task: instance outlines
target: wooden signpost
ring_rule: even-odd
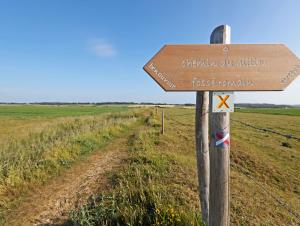
[[[220,113],[212,113],[209,118],[210,149],[209,153],[210,163],[210,174],[209,197],[209,214],[208,225],[215,226],[229,226],[230,218],[229,220],[230,212],[229,214],[230,205],[229,199],[230,195],[229,189],[230,169],[230,112],[222,112]],[[219,43],[231,44],[231,31],[230,27],[225,25],[216,28],[211,34],[210,41],[212,44]],[[213,92],[209,92],[210,102],[211,104],[213,101]],[[212,112],[213,105],[210,104],[210,112]],[[223,100],[226,98],[223,95]]]
[[[229,115],[233,110],[232,92],[226,93],[219,91],[277,91],[284,90],[300,73],[300,61],[284,44],[230,44],[230,28],[227,24],[216,28],[211,35],[210,45],[166,45],[144,66],[144,70],[166,91],[197,91],[196,100],[196,147],[199,185],[200,189],[200,198],[203,222],[205,225],[218,226],[229,226],[229,170],[230,162],[229,158],[230,148],[230,120]]]
[[[144,66],[144,70],[166,91],[211,91],[236,90],[251,91],[284,90],[300,73],[300,61],[285,45],[279,44],[270,44],[266,45],[262,44],[219,44],[215,45],[166,45]]]

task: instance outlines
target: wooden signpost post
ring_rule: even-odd
[[[229,196],[230,160],[230,114],[228,110],[227,112],[213,113],[210,116],[209,126],[210,142],[210,150],[209,154],[210,162],[210,175],[209,198],[209,225],[229,226]],[[211,44],[219,43],[230,44],[231,34],[230,27],[225,25],[218,27],[212,32],[210,40]],[[216,95],[221,97],[221,102],[217,103],[217,107],[222,107],[226,102],[226,98],[229,95]],[[210,92],[210,112],[212,112],[213,106],[213,92]],[[224,75],[223,79],[227,79],[226,75]]]
[[[216,28],[211,35],[210,45],[166,45],[144,66],[144,70],[166,91],[196,91],[196,146],[198,173],[203,224],[214,226],[229,226],[229,170],[230,162],[229,158],[230,148],[230,123],[229,112],[233,112],[232,92],[227,93],[223,91],[276,91],[284,90],[300,73],[300,60],[283,44],[230,44],[230,28],[227,24]]]

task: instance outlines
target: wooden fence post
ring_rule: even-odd
[[[195,126],[196,147],[197,161],[198,176],[199,188],[199,195],[201,207],[202,216],[202,220],[205,225],[208,226],[209,218],[209,169],[210,171],[209,164],[209,151],[208,128],[208,122],[209,100],[209,91],[196,91],[196,103]]]
[[[162,109],[162,121],[161,134],[164,134],[164,109]]]
[[[230,172],[229,174],[230,164],[230,143],[228,142],[229,138],[230,130],[230,117],[229,113],[211,113],[210,116],[210,179],[209,206],[209,226],[228,226],[230,221],[229,220],[229,180]],[[211,44],[230,44],[230,37],[231,33],[229,25],[223,25],[218,27],[212,32],[210,40]],[[210,92],[210,112],[212,112],[212,92]],[[227,142],[225,142],[225,138],[228,138]]]

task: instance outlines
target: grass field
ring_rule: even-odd
[[[194,109],[165,108],[165,135],[160,135],[160,112],[156,115],[154,109],[127,109],[126,107],[101,109],[102,107],[74,107],[75,114],[63,109],[60,115],[61,107],[35,106],[4,106],[16,112],[11,118],[8,113],[0,119],[2,126],[0,132],[1,155],[0,160],[0,207],[4,223],[7,211],[22,202],[27,190],[47,183],[48,179],[57,175],[64,169],[71,167],[83,157],[96,150],[100,150],[108,143],[113,143],[115,138],[130,134],[125,145],[129,156],[118,169],[107,172],[108,183],[105,189],[96,193],[82,205],[75,207],[69,213],[68,225],[77,225],[201,225],[201,216],[199,208],[194,132]],[[263,114],[242,112],[236,112],[231,115],[231,225],[300,225],[300,178],[299,174],[300,156],[300,141],[247,126],[241,121],[259,128],[265,128],[285,134],[291,134],[300,138],[300,123],[299,110],[292,115],[282,114],[271,114],[269,110]],[[29,117],[22,116],[18,109],[28,113]],[[31,111],[44,112],[37,117]],[[50,109],[48,116],[45,109]],[[99,110],[95,114],[94,108]]]
[[[130,225],[136,225],[138,221],[145,225],[153,224],[160,225],[200,225],[199,209],[197,193],[196,167],[194,139],[194,111],[185,109],[165,109],[166,118],[165,135],[159,135],[159,128],[155,123],[135,136],[135,142],[128,147],[131,153],[131,157],[123,169],[110,175],[112,189],[96,195],[92,202],[70,213],[72,222],[79,226],[94,222],[111,225],[122,222],[126,222]],[[300,142],[295,140],[247,127],[235,121],[232,123],[231,174],[231,225],[298,225],[300,209],[300,179],[299,175],[300,153]],[[233,113],[232,120],[246,121],[260,127],[272,128],[284,133],[288,132],[300,136],[300,117],[245,113]],[[288,148],[284,146],[283,142],[290,144]],[[154,122],[158,122],[158,116]]]
[[[36,118],[41,117],[45,118],[64,117],[71,116],[98,115],[107,112],[113,113],[127,110],[129,108],[126,106],[119,106],[85,105],[29,105],[0,105],[0,117],[4,117],[21,119]]]
[[[69,167],[74,162],[82,156],[100,147],[119,134],[125,132],[128,125],[135,121],[137,117],[134,112],[126,107],[114,107],[64,106],[60,107],[52,106],[0,106],[0,110],[2,117],[0,117],[0,146],[0,217],[4,215],[5,211],[11,208],[19,203],[26,192],[35,186],[44,182],[53,175],[58,174],[61,169]]]
[[[123,112],[128,110],[128,106],[93,106],[81,105],[59,106],[31,105],[0,105],[0,145],[8,142],[10,139],[21,138],[31,133],[40,132],[46,127],[55,125],[72,118],[82,116],[97,116],[106,113]]]
[[[282,115],[287,115],[296,116],[300,116],[300,108],[242,108],[240,109],[236,109],[237,112],[250,113],[258,113],[265,114]]]

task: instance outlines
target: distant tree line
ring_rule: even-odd
[[[260,103],[239,103],[235,104],[235,107],[240,108],[299,108],[300,106],[300,105],[278,105],[274,104]]]
[[[196,105],[191,103],[179,104],[171,104],[163,103],[143,102],[93,102],[35,102],[25,103],[5,102],[0,102],[0,104],[13,105],[24,105],[28,104],[35,105],[154,105],[152,106],[161,105],[165,105],[186,106],[194,106]],[[300,105],[281,105],[262,103],[236,103],[235,106],[237,108],[299,108],[300,106]]]

